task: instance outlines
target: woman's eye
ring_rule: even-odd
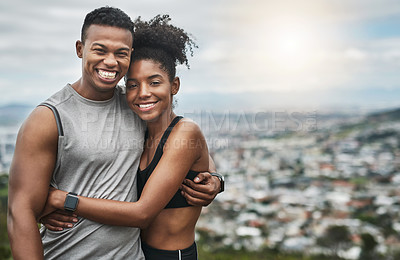
[[[155,82],[152,82],[149,84],[154,85],[159,85],[161,83],[157,81],[153,81]]]
[[[127,87],[125,88],[129,89],[127,90],[135,88],[138,86],[135,84],[130,84],[132,85],[127,85]]]

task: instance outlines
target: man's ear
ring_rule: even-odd
[[[176,77],[173,79],[171,91],[172,95],[176,95],[178,93],[180,86],[180,81],[179,77]]]
[[[83,47],[84,47],[82,42],[79,40],[77,40],[76,43],[76,52],[78,57],[81,58],[83,57]]]

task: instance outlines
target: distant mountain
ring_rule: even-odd
[[[367,116],[367,120],[370,121],[375,122],[392,121],[396,121],[400,120],[400,108],[396,108],[398,109],[388,110],[390,111],[379,112],[373,113]]]
[[[33,109],[34,107],[30,105],[12,104],[8,104],[10,105],[0,106],[0,125],[5,126],[10,126],[17,125],[23,122],[23,121]]]
[[[240,112],[244,111],[249,112],[266,112],[271,110],[293,109],[302,111],[309,109],[317,110],[318,113],[325,112],[338,112],[346,114],[363,113],[374,113],[384,109],[400,107],[400,102],[398,98],[400,95],[400,88],[390,89],[382,89],[370,88],[354,89],[350,87],[339,91],[336,89],[327,90],[323,88],[304,91],[293,89],[293,91],[273,91],[266,89],[265,90],[236,92],[222,91],[186,92],[184,88],[180,92],[175,98],[177,99],[177,109],[184,112],[203,111],[207,110],[219,112],[232,111]]]
[[[229,101],[232,101],[232,97],[225,99],[218,95],[197,95],[197,103],[193,102],[190,104],[187,102],[183,102],[187,99],[178,100],[178,105],[177,110],[183,110],[179,113],[186,112],[194,112],[201,113],[201,106],[198,104],[207,103],[212,103],[210,110],[225,112],[223,108],[228,107],[232,108],[231,112],[236,111],[234,106],[228,106]],[[0,106],[0,125],[5,126],[11,126],[20,124],[29,114],[34,109],[34,105],[16,104],[10,104],[8,105]],[[394,109],[370,113],[366,116],[366,120],[370,122],[399,121],[400,119],[400,108]],[[360,113],[355,108],[348,111],[349,114],[343,113],[333,113],[332,111],[324,113],[318,110],[319,112],[319,119],[324,119],[331,117],[347,117],[354,113]],[[235,103],[240,103],[240,99],[236,97]],[[261,110],[253,110],[258,112]]]

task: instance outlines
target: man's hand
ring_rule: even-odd
[[[206,172],[202,172],[195,177],[194,182],[190,180],[186,179],[184,181],[180,188],[183,196],[185,197],[189,204],[196,206],[208,206],[214,199],[220,190],[220,182],[218,178],[210,175],[210,173]]]
[[[61,231],[65,228],[72,228],[74,224],[78,221],[77,216],[77,215],[69,213],[65,211],[61,210],[57,210],[41,218],[40,221],[47,229],[54,231]]]

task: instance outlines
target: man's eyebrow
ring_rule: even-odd
[[[99,46],[105,49],[106,49],[108,48],[104,45],[100,43],[93,43],[93,46],[91,47],[95,46]],[[127,47],[123,47],[121,48],[120,48],[116,51],[123,51],[121,50],[128,51],[131,49]]]
[[[106,49],[108,48],[104,45],[99,43],[93,43],[92,47],[95,46],[99,46]]]
[[[122,47],[124,48],[120,48],[116,51],[128,51],[129,53],[130,48]]]

